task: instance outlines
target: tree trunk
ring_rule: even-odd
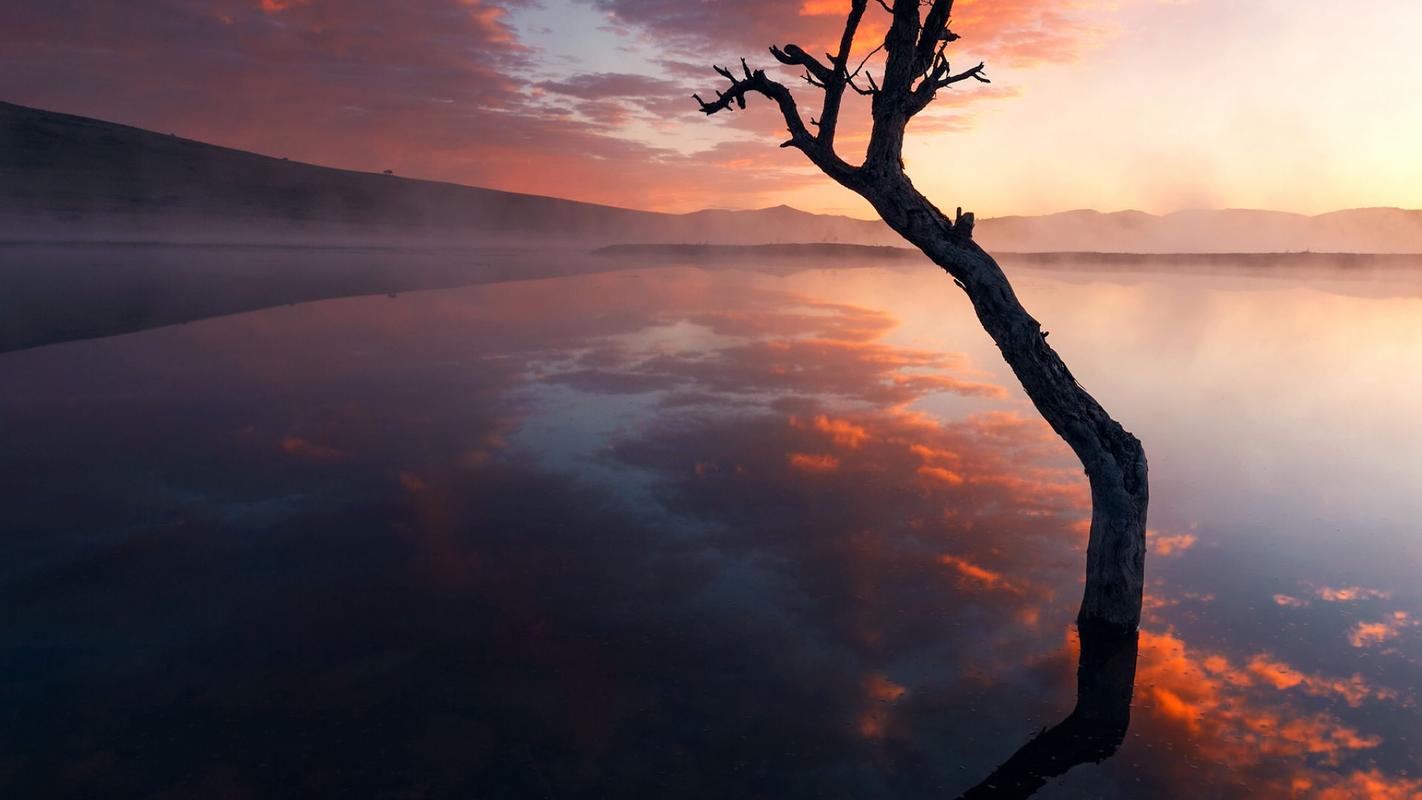
[[[1133,631],[1139,626],[1142,600],[1148,487],[1146,459],[1140,441],[1117,422],[1076,381],[1057,353],[1048,344],[1040,325],[1022,306],[1000,266],[971,239],[971,216],[956,225],[914,188],[899,165],[861,175],[850,187],[870,201],[890,226],[952,276],[969,297],[979,319],[1037,409],[1080,459],[1090,483],[1092,510],[1084,596],[1078,617],[1078,626]]]
[[[830,178],[866,198],[890,226],[949,273],[968,295],[981,322],[1043,417],[1077,454],[1090,481],[1093,510],[1088,548],[1085,594],[1078,618],[1078,627],[1134,631],[1140,624],[1148,492],[1146,460],[1140,442],[1109,416],[1077,382],[1047,341],[1039,323],[1024,310],[998,264],[972,241],[972,215],[950,220],[917,191],[903,171],[902,150],[907,124],[933,100],[939,90],[970,78],[985,82],[984,64],[953,75],[943,49],[959,37],[948,29],[954,0],[879,0],[893,17],[882,44],[850,71],[850,51],[868,0],[852,0],[838,55],[830,55],[828,66],[795,45],[770,49],[780,63],[803,68],[805,80],[826,93],[817,134],[811,135],[788,88],[741,61],[743,78],[720,66],[713,69],[732,84],[711,103],[693,95],[705,115],[746,105],[746,94],[756,92],[777,103],[791,138],[780,146],[798,148]],[[850,166],[834,150],[834,132],[843,92],[852,87],[858,94],[871,95],[872,127],[862,166]],[[866,73],[867,88],[853,82],[878,48],[887,53],[878,84]]]

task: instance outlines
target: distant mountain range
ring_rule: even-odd
[[[1365,208],[1339,211],[1313,216],[1273,211],[1233,209],[1217,210],[1185,210],[1161,216],[1135,211],[1107,213],[1083,210],[1033,217],[1014,216],[990,219],[978,224],[976,237],[987,249],[1023,252],[1212,253],[1281,253],[1285,252],[1372,253],[1422,253],[1422,211],[1393,208]]]
[[[666,214],[292,162],[93,119],[0,103],[0,241],[140,241],[334,244],[547,245],[594,247],[616,244],[743,244],[840,243],[879,246],[904,244],[882,222],[806,213],[786,206],[750,211],[707,210],[688,214]],[[1005,252],[1341,252],[1422,253],[1422,212],[1378,207],[1313,216],[1248,210],[1184,211],[1162,216],[1133,212],[1074,211],[1038,217],[1005,217],[979,221],[976,236],[987,249]]]

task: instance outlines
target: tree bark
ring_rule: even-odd
[[[1039,323],[1024,308],[995,260],[969,238],[971,222],[956,225],[922,195],[900,171],[862,172],[846,185],[870,201],[886,222],[951,276],[969,298],[980,321],[1044,419],[1065,440],[1082,463],[1090,485],[1092,508],[1084,597],[1078,616],[1078,626],[1132,631],[1139,627],[1142,603],[1148,487],[1147,462],[1140,441],[1116,422],[1076,380],[1046,339]]]

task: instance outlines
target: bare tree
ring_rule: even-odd
[[[891,16],[882,45],[853,65],[851,49],[870,0],[852,0],[837,52],[822,61],[794,44],[769,49],[778,62],[804,69],[804,80],[824,93],[821,112],[808,128],[789,89],[741,60],[741,72],[715,67],[732,84],[711,102],[695,97],[705,115],[745,107],[748,94],[759,94],[777,103],[791,137],[780,146],[799,150],[829,177],[868,200],[886,223],[948,273],[969,298],[978,317],[1040,413],[1080,458],[1089,479],[1093,509],[1087,557],[1085,593],[1077,624],[1134,631],[1140,623],[1148,495],[1147,464],[1141,442],[1117,423],[1075,379],[1047,340],[1039,323],[1023,307],[998,263],[972,240],[973,215],[960,210],[951,220],[915,188],[903,169],[902,152],[907,125],[944,88],[970,79],[987,82],[983,63],[954,74],[944,51],[959,37],[948,29],[953,0],[873,0]],[[872,98],[872,128],[864,162],[856,167],[836,154],[835,134],[846,89]],[[879,52],[883,52],[882,80],[875,81],[865,64]]]

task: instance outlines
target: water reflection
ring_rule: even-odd
[[[1113,755],[1124,740],[1129,726],[1132,697],[1135,683],[1139,634],[1124,635],[1088,628],[1082,630],[1077,675],[1076,706],[1064,720],[1035,736],[983,781],[963,794],[963,798],[1026,798],[1036,793],[1050,780],[1081,764],[1098,763]]]
[[[120,334],[240,312],[327,298],[401,292],[607,270],[608,263],[587,253],[557,250],[537,254],[504,248],[417,248],[140,244],[0,244],[0,353],[67,341]]]
[[[1212,430],[1175,411],[1172,398],[1233,391],[1231,366],[1213,355],[1170,385],[1148,380],[1161,357],[1179,374],[1206,325],[1235,342],[1248,330],[1250,294],[1188,287],[1027,281],[1053,320],[1095,303],[1098,322],[1060,322],[1066,347],[1076,347],[1148,294],[1167,291],[1196,327],[1141,328],[1143,353],[1116,351],[1146,386],[1120,414],[1150,419],[1144,438],[1168,455],[1151,542],[1149,616],[1138,643],[1118,650],[1073,635],[1088,511],[1080,468],[1018,394],[963,310],[932,302],[938,276],[876,270],[777,276],[650,269],[634,272],[320,303],[0,356],[0,599],[10,611],[0,623],[0,784],[17,796],[374,794],[388,796],[941,797],[986,790],[1066,797],[1408,796],[1416,793],[1416,594],[1382,567],[1352,576],[1302,544],[1322,535],[1323,522],[1250,532],[1227,486],[1263,461],[1212,457]],[[1377,314],[1371,300],[1326,301],[1301,293],[1290,302],[1330,310],[1336,321]],[[1242,391],[1236,409],[1210,427],[1256,411]],[[1094,387],[1111,371],[1086,365],[1080,376]],[[1297,508],[1311,501],[1312,481],[1288,495]],[[1201,480],[1180,466],[1209,462]]]

